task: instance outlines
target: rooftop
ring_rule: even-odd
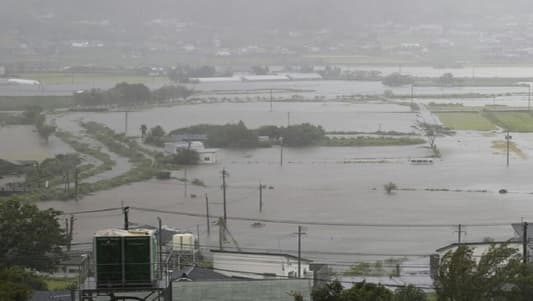
[[[236,254],[250,255],[267,256],[284,257],[296,260],[298,260],[298,257],[290,254],[282,253],[278,253],[258,252],[234,251],[224,250],[212,249],[213,250],[209,250],[213,253],[217,253]],[[304,258],[300,258],[301,261],[308,262],[312,262],[312,260],[309,260]]]

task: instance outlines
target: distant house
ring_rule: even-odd
[[[213,257],[213,265],[215,270],[220,273],[231,277],[235,277],[251,279],[275,279],[298,278],[298,258],[292,255],[279,253],[262,253],[235,251],[211,250]],[[311,261],[302,258],[300,269],[302,278],[312,279],[313,273],[310,268]]]
[[[199,164],[212,164],[216,163],[217,159],[216,155],[218,150],[216,149],[205,148],[203,142],[199,141],[178,141],[176,142],[170,142],[164,143],[164,148],[166,153],[172,154],[176,154],[181,149],[189,149],[198,152],[199,156]]]
[[[87,257],[89,252],[85,251],[70,251],[65,253],[65,256],[56,267],[54,272],[52,272],[50,276],[56,278],[69,278],[78,277],[80,272],[80,268],[83,262]]]
[[[287,76],[283,75],[244,75],[246,76],[242,76],[243,81],[249,82],[266,81],[288,81],[289,79]]]
[[[473,257],[478,263],[482,255],[486,254],[492,246],[500,246],[506,243],[509,247],[517,249],[521,254],[523,249],[521,241],[514,239],[512,239],[508,241],[467,242],[461,243],[453,243],[440,248],[436,250],[436,253],[430,256],[430,275],[434,278],[437,274],[438,269],[439,267],[440,261],[445,254],[451,251],[452,252],[456,251],[459,246],[466,246],[472,249]]]
[[[492,242],[473,242],[457,243],[453,243],[435,250],[441,257],[450,251],[454,251],[460,246],[467,246],[473,250],[473,256],[477,261],[483,254],[487,253],[491,246],[495,245],[498,246],[505,244],[512,248],[515,248],[522,252],[522,243],[515,241],[502,241]]]
[[[225,275],[208,268],[204,268],[196,266],[192,266],[181,270],[173,271],[172,274],[172,281],[220,281],[237,280],[237,279]]]
[[[295,299],[289,293],[296,292],[301,294],[305,301],[311,301],[312,280],[308,279],[245,279],[229,276],[227,274],[217,270],[216,267],[210,268],[202,268],[194,265],[172,272],[172,293],[174,301],[198,300],[207,301],[233,301],[237,300],[272,301],[291,301]]]
[[[200,78],[202,77],[194,78],[190,78],[189,81],[195,83],[217,83],[236,82],[240,82],[243,80],[239,77],[235,76],[231,77],[206,77]]]
[[[323,79],[321,75],[317,73],[288,73],[283,75],[287,76],[290,80],[294,81],[305,80],[319,80]]]

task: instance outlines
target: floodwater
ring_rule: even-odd
[[[342,69],[349,70],[363,70],[367,71],[374,70],[379,71],[385,75],[391,74],[397,72],[408,75],[424,77],[439,77],[445,73],[451,73],[455,77],[466,77],[489,78],[497,77],[504,78],[530,78],[533,74],[533,66],[465,66],[462,68],[436,68],[428,66],[357,66],[341,66]]]
[[[408,106],[385,104],[355,104],[335,102],[307,103],[274,103],[272,112],[270,109],[270,104],[265,102],[257,103],[224,103],[174,106],[156,108],[145,111],[128,113],[128,135],[140,135],[140,125],[145,124],[150,128],[159,124],[166,130],[170,130],[202,123],[216,124],[235,123],[242,120],[249,128],[256,128],[263,125],[279,125],[296,124],[308,122],[314,124],[320,125],[328,131],[351,131],[356,130],[373,132],[380,129],[386,131],[393,130],[407,132],[411,132],[416,119],[416,114],[412,113]],[[79,120],[93,120],[107,125],[118,132],[125,132],[125,112],[107,112],[105,113],[68,113],[65,117],[55,116],[57,125],[61,128],[70,128]]]
[[[61,140],[54,136],[50,136],[47,144],[37,133],[34,126],[16,126],[10,126],[0,127],[0,158],[11,160],[36,160],[40,161],[57,154],[74,152],[68,145],[64,144]]]
[[[153,180],[129,185],[87,196],[80,201],[39,203],[41,207],[50,207],[69,212],[115,207],[123,205],[162,210],[158,213],[132,210],[129,219],[135,223],[156,225],[156,216],[161,216],[166,224],[195,232],[199,224],[201,246],[217,248],[217,227],[211,223],[211,235],[207,237],[206,218],[172,214],[172,211],[205,214],[205,193],[208,197],[210,214],[217,217],[222,215],[221,169],[228,170],[227,208],[229,216],[266,220],[285,220],[293,223],[264,223],[264,227],[251,227],[252,221],[230,221],[228,227],[243,249],[253,250],[296,251],[296,228],[298,223],[304,223],[306,233],[302,243],[304,256],[323,262],[339,256],[339,252],[355,253],[342,260],[363,260],[366,256],[399,257],[408,254],[430,254],[436,249],[457,240],[456,228],[451,225],[464,224],[467,232],[465,241],[479,241],[486,237],[503,240],[513,236],[509,223],[533,219],[531,195],[533,191],[529,177],[533,152],[533,134],[513,134],[513,140],[527,156],[523,158],[511,153],[511,167],[505,167],[505,153],[491,148],[492,141],[503,139],[504,133],[461,132],[454,136],[437,138],[436,143],[443,156],[430,165],[411,165],[407,160],[431,155],[426,145],[385,147],[335,147],[285,148],[283,153],[284,163],[280,165],[280,151],[279,147],[245,150],[219,150],[217,164],[196,166],[187,169],[187,178],[203,180],[207,187],[188,185],[176,180]],[[408,107],[386,104],[300,103],[275,103],[273,112],[269,111],[269,103],[225,104],[176,106],[172,108],[158,108],[129,114],[130,135],[137,135],[136,129],[143,123],[152,126],[160,124],[167,129],[201,123],[222,123],[242,120],[251,128],[266,124],[286,124],[289,111],[291,123],[309,122],[322,125],[326,130],[384,130],[412,131],[417,117]],[[78,242],[88,242],[95,231],[104,227],[122,227],[121,211],[77,215],[74,238]],[[124,129],[123,113],[71,113],[56,117],[58,126],[68,126],[80,118],[102,122],[119,131]],[[383,184],[394,182],[402,189],[388,196],[384,191]],[[268,187],[263,190],[264,210],[258,212],[259,181]],[[306,222],[347,223],[352,225],[336,226],[306,225]],[[385,228],[355,224],[389,224]],[[182,170],[174,174],[179,178],[186,176]],[[501,188],[508,189],[508,194],[498,194]],[[468,226],[482,223],[494,226]]]

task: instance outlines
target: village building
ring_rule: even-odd
[[[215,270],[222,274],[232,277],[255,279],[277,279],[298,278],[298,257],[292,255],[279,253],[263,253],[236,251],[216,250],[211,250],[213,257],[213,265]],[[313,273],[310,268],[311,261],[306,259],[300,258],[300,278],[313,279]]]
[[[178,154],[179,150],[188,149],[196,151],[199,155],[199,159],[198,164],[213,164],[217,162],[217,149],[211,148],[205,148],[203,141],[190,140],[186,139],[181,139],[177,138],[175,142],[168,142],[164,143],[164,149],[166,153],[173,154]]]

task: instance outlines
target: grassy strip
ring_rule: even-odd
[[[80,179],[87,178],[108,170],[111,170],[115,163],[110,157],[109,154],[103,152],[99,149],[91,148],[88,143],[79,142],[72,134],[67,132],[60,131],[56,132],[56,136],[61,139],[79,153],[91,156],[97,159],[103,163],[94,168],[88,168],[80,170]]]
[[[130,141],[123,135],[117,134],[110,129],[102,125],[95,123],[81,124],[92,137],[104,144],[109,150],[120,155],[128,158],[134,164],[134,168],[119,176],[103,180],[93,183],[81,183],[79,186],[79,196],[81,196],[98,191],[105,190],[134,182],[143,181],[152,178],[157,172],[150,159],[145,156],[141,147],[135,141]],[[41,189],[28,193],[11,196],[3,199],[12,199],[24,201],[66,200],[76,197],[73,191],[64,193],[63,189],[55,188],[48,189]],[[82,150],[100,159],[104,159],[104,155],[108,155],[97,150],[90,148],[85,144],[78,141],[73,143],[73,148]],[[90,173],[86,173],[85,176],[91,175],[97,167]],[[68,134],[65,134],[66,139],[71,139]],[[106,166],[105,163],[100,166]]]
[[[74,104],[73,96],[67,96],[0,96],[0,110],[9,111],[11,110],[20,111],[24,110],[28,107],[34,106],[38,106],[46,110],[49,109],[63,108],[71,106]]]
[[[509,142],[509,150],[514,153],[522,159],[527,159],[527,154],[522,151],[515,143],[511,142]],[[495,140],[497,141],[492,141],[492,148],[496,149],[496,150],[504,152],[506,150],[507,146],[507,142],[503,140]]]
[[[68,290],[70,289],[77,288],[77,284],[78,280],[77,278],[60,278],[44,277],[44,279],[43,279],[47,286],[47,289],[51,291],[64,290]]]
[[[521,112],[494,112],[486,111],[482,113],[484,117],[500,127],[507,130],[514,132],[533,132],[533,114],[525,111]]]
[[[109,150],[117,154],[128,158],[134,165],[134,167],[122,175],[106,180],[102,180],[95,183],[84,183],[80,185],[80,193],[84,194],[96,191],[109,189],[134,182],[147,180],[155,176],[157,171],[152,161],[143,154],[144,150],[134,141],[130,141],[122,134],[117,134],[106,126],[93,122],[82,123],[82,125],[92,137],[104,144]]]
[[[321,146],[349,146],[353,147],[376,146],[389,146],[410,145],[414,145],[427,143],[424,139],[420,138],[403,137],[399,138],[387,137],[386,136],[380,137],[360,136],[358,137],[349,138],[343,137],[330,137],[322,140]]]
[[[467,130],[486,131],[495,130],[496,126],[489,120],[477,112],[455,112],[451,113],[445,112],[436,113],[442,123],[447,127],[451,129],[458,130]]]
[[[417,135],[417,134],[413,132],[409,133],[404,132],[392,131],[379,131],[371,132],[351,131],[329,131],[331,132],[326,132],[326,135],[376,135],[397,136],[413,136]]]

